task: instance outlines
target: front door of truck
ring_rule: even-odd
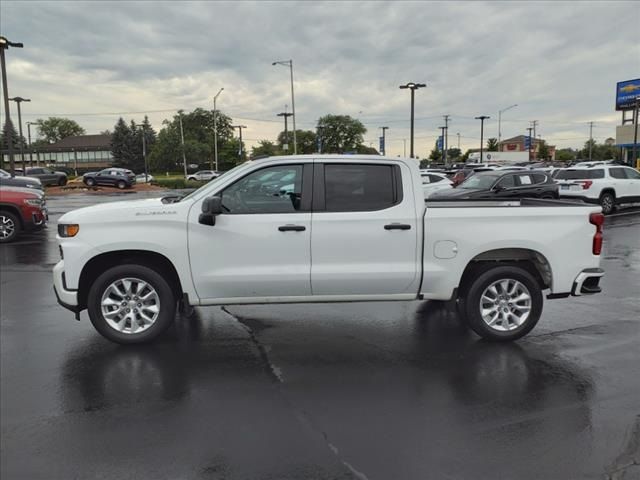
[[[223,213],[217,216],[213,226],[197,223],[201,205],[194,205],[189,216],[189,251],[191,268],[196,290],[201,300],[227,300],[231,298],[246,299],[265,298],[265,301],[275,301],[277,297],[296,297],[311,295],[310,278],[311,198],[312,164],[295,163],[283,165],[268,166],[254,170],[223,189],[221,195]]]
[[[339,296],[388,295],[417,293],[419,280],[418,266],[420,262],[419,242],[421,225],[416,218],[422,214],[422,204],[416,209],[411,172],[408,167],[402,164],[356,161],[350,163],[325,161],[314,166],[314,190],[311,247],[312,256],[311,281],[314,296]]]

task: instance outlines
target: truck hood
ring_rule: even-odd
[[[138,200],[111,202],[104,203],[71,211],[65,214],[60,218],[59,223],[99,223],[115,221],[120,222],[125,222],[129,221],[138,222],[149,219],[174,218],[178,213],[188,208],[191,202],[179,203],[171,203],[167,204],[163,203],[161,198],[151,198]]]

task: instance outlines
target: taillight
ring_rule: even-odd
[[[591,224],[596,226],[596,232],[593,238],[592,250],[593,255],[600,255],[602,248],[603,236],[602,238],[604,219],[604,215],[601,213],[590,213],[589,221]]]
[[[593,183],[591,180],[585,180],[578,183],[581,183],[583,191],[584,190],[589,189],[590,187]]]

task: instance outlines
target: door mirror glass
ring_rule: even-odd
[[[199,223],[202,224],[211,226],[215,225],[215,217],[222,213],[222,202],[221,197],[217,196],[213,196],[205,199],[202,204],[202,212],[199,216]]]

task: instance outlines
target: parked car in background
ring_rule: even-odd
[[[12,186],[28,188],[39,190],[43,190],[43,186],[41,182],[38,178],[30,177],[19,176],[11,177],[10,173],[4,170],[0,169],[0,186]]]
[[[20,187],[8,187],[0,186],[0,243],[7,243],[15,240],[21,232],[38,230],[44,227],[48,220],[45,197],[42,192],[37,190]]]
[[[489,199],[532,198],[555,199],[559,198],[557,185],[547,172],[528,171],[496,171],[478,172],[453,189],[435,192],[430,198]]]
[[[46,186],[51,185],[62,186],[66,185],[68,179],[66,173],[58,171],[53,171],[47,168],[41,167],[28,167],[24,170],[24,174],[29,177],[37,178],[41,181],[42,185]],[[21,169],[19,173],[23,173]]]
[[[220,176],[219,172],[211,170],[202,170],[192,174],[187,175],[187,180],[200,181],[209,181],[216,178]]]
[[[427,173],[421,171],[422,187],[425,198],[429,197],[435,192],[443,190],[449,190],[453,188],[453,183],[445,174],[433,172],[425,172]]]
[[[142,173],[135,176],[136,183],[149,183],[155,180],[153,176],[149,174],[145,175],[146,174]]]
[[[613,164],[598,164],[593,166],[572,167],[559,170],[555,176],[555,180],[559,184],[560,197],[579,199],[589,203],[593,203],[601,205],[603,213],[608,214],[614,211],[617,205],[628,203],[640,202],[640,172],[630,167]]]
[[[109,186],[114,186],[120,189],[130,188],[134,184],[136,183],[136,176],[131,170],[113,167],[115,168],[108,168],[98,172],[89,172],[83,175],[83,182],[88,186],[102,185]]]

